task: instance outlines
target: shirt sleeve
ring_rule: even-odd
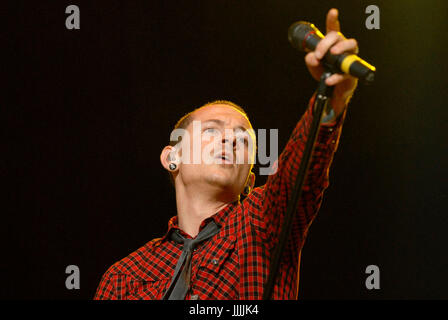
[[[128,287],[127,285],[128,279],[127,274],[120,272],[116,266],[118,263],[111,266],[104,274],[99,284],[93,300],[123,300],[127,298],[127,291]]]
[[[108,273],[105,273],[102,278],[95,294],[94,299],[95,300],[117,300],[118,298],[116,290],[116,286],[114,282],[116,282],[116,277],[112,276]]]
[[[302,157],[313,118],[312,110],[315,96],[313,96],[306,111],[294,129],[284,149],[280,155],[275,169],[275,173],[269,176],[265,185],[261,187],[261,210],[255,211],[252,217],[253,224],[261,233],[269,250],[273,248],[278,242],[289,200],[293,190]],[[290,252],[285,256],[294,260],[290,263],[298,263],[298,256],[303,245],[308,229],[315,217],[321,205],[324,191],[329,185],[329,168],[332,162],[333,156],[337,148],[342,127],[346,114],[346,109],[338,118],[331,122],[321,124],[305,181],[303,186],[301,198],[299,200],[296,213],[293,219],[292,231],[285,249]]]

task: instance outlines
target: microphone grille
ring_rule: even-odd
[[[288,39],[292,46],[300,50],[304,50],[303,46],[302,45],[304,40],[306,36],[309,32],[314,30],[315,31],[316,29],[314,25],[308,22],[303,21],[299,21],[294,23],[289,27],[288,32]]]

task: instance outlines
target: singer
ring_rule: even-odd
[[[307,109],[295,127],[285,148],[278,159],[276,172],[269,176],[265,185],[254,188],[255,176],[252,172],[253,162],[247,160],[254,158],[253,135],[239,135],[252,129],[248,116],[241,107],[224,100],[215,101],[196,109],[180,119],[174,128],[186,130],[182,140],[166,146],[161,153],[160,161],[171,177],[176,191],[177,215],[170,219],[167,233],[161,238],[155,239],[111,266],[104,274],[98,287],[94,299],[134,299],[199,300],[212,299],[255,300],[263,298],[263,287],[268,277],[272,249],[276,245],[292,188],[302,155],[312,117],[313,96]],[[326,79],[326,84],[334,87],[329,109],[324,115],[297,210],[285,251],[282,257],[273,292],[272,299],[297,299],[301,251],[309,228],[320,207],[325,189],[329,186],[329,168],[336,150],[347,110],[347,106],[357,86],[357,79],[347,74],[334,74]],[[328,51],[336,55],[344,53],[358,53],[358,45],[354,39],[347,39],[341,34],[337,9],[330,9],[326,19],[326,35],[318,44],[314,50],[306,55],[305,62],[312,77],[319,81],[323,70],[322,59]],[[211,155],[215,162],[186,163],[183,159],[188,147],[192,152],[194,140],[200,138],[202,154]],[[193,129],[195,120],[202,124],[199,136]],[[242,164],[234,159],[247,159]]]

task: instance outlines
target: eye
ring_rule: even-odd
[[[246,136],[244,135],[239,135],[241,136],[237,136],[236,141],[237,145],[245,144],[243,145],[247,146],[248,144],[248,140]]]
[[[219,130],[215,128],[211,127],[207,128],[206,127],[203,131],[203,133],[214,135],[215,135],[219,134]]]

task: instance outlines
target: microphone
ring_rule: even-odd
[[[356,55],[355,54],[345,53],[338,55],[331,54],[329,50],[324,57],[327,64],[338,72],[349,74],[364,81],[367,84],[373,82],[376,68],[363,60]],[[289,27],[288,36],[289,41],[294,48],[307,52],[314,51],[319,42],[324,36],[314,25],[308,22],[300,21],[294,23]]]

